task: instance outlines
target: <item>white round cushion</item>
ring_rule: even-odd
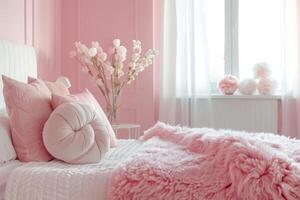
[[[76,164],[95,163],[100,161],[108,150],[110,146],[109,133],[104,122],[102,122],[94,110],[88,105],[76,103],[64,103],[56,108],[52,113],[44,126],[43,137],[44,144],[49,153],[57,159],[70,163]]]

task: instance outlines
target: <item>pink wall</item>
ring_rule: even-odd
[[[0,40],[8,40],[19,43],[32,45],[36,48],[39,69],[38,69],[39,77],[47,79],[55,79],[60,73],[60,33],[60,0],[0,0],[0,27],[2,27],[0,31]]]
[[[79,40],[85,43],[89,43],[95,40],[100,41],[102,46],[106,48],[110,45],[112,39],[116,38],[120,38],[126,46],[130,47],[132,39],[140,39],[143,43],[145,49],[154,47],[162,52],[162,0],[53,0],[0,0],[0,40],[9,40],[20,43],[33,45],[37,52],[39,77],[50,80],[54,80],[58,76],[62,74],[67,76],[71,79],[73,92],[77,92],[81,91],[85,88],[89,88],[97,97],[103,107],[105,106],[96,87],[91,83],[86,75],[81,73],[77,65],[73,60],[69,58],[69,52],[73,47],[74,42]],[[128,87],[124,93],[122,98],[123,106],[120,115],[120,122],[133,122],[142,124],[143,128],[147,128],[153,124],[158,118],[160,83],[160,70],[162,54],[161,53],[155,62],[155,66],[149,68],[139,77],[137,82]],[[300,11],[300,2],[298,5]]]
[[[70,59],[69,53],[73,46],[75,41],[80,41],[89,44],[93,41],[99,41],[102,47],[106,50],[111,45],[111,41],[115,38],[120,38],[123,44],[130,48],[132,39],[138,39],[142,41],[144,49],[156,47],[158,41],[154,33],[157,28],[153,23],[159,19],[154,17],[157,5],[156,0],[128,0],[124,1],[116,0],[64,0],[62,3],[62,34],[62,74],[69,77],[73,85],[72,92],[78,92],[86,88],[90,89],[97,97],[104,109],[105,105],[98,90],[85,74],[80,71],[78,66],[74,60]],[[155,83],[155,76],[158,72],[158,65],[146,69],[134,84],[126,88],[122,96],[122,107],[120,111],[119,120],[121,122],[140,123],[144,129],[153,125],[156,121],[157,89],[159,89]]]
[[[36,48],[38,63],[38,73],[40,78],[51,80],[62,74],[70,78],[73,92],[78,92],[86,88],[90,89],[105,108],[105,105],[98,90],[85,74],[81,73],[76,62],[69,57],[69,53],[72,49],[75,41],[81,41],[88,44],[92,41],[99,41],[106,50],[111,45],[111,41],[115,38],[120,38],[123,44],[130,48],[132,39],[138,39],[142,41],[144,49],[155,48],[161,50],[160,41],[162,9],[161,0],[62,0],[0,0],[0,27],[7,27],[0,30],[0,39],[10,40],[15,42],[32,45]],[[144,129],[153,125],[157,119],[158,114],[159,80],[159,75],[160,55],[154,66],[149,68],[141,74],[136,82],[126,88],[122,96],[122,108],[120,111],[119,122],[140,123]]]
[[[28,30],[26,30],[26,8],[25,1],[15,0],[9,0],[11,1],[4,0],[0,0],[0,25],[1,29],[0,34],[0,38],[15,41],[21,43],[26,43],[27,38]]]

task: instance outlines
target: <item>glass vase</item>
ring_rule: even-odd
[[[111,124],[117,124],[118,111],[119,107],[119,96],[121,95],[111,94],[110,97],[110,102],[107,102],[107,115],[109,120]]]

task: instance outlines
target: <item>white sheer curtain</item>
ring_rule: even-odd
[[[206,6],[205,4],[206,0],[164,0],[164,45],[163,56],[162,79],[162,84],[160,102],[160,120],[172,124],[177,124],[193,126],[211,126],[212,116],[210,110],[211,109],[209,96],[210,92],[209,67],[209,52],[206,27],[207,23],[205,10]],[[202,124],[197,123],[202,121]]]
[[[281,130],[282,134],[289,136],[294,137],[300,138],[300,71],[299,58],[300,54],[299,49],[299,4],[297,0],[284,0],[284,7],[283,18],[282,49],[282,82],[283,82],[282,86],[283,94],[281,103],[282,111],[282,119]]]
[[[206,126],[213,127],[213,108],[210,103],[210,85],[211,83],[209,70],[211,65],[210,59],[211,45],[209,44],[209,36],[207,32],[208,23],[206,9],[207,3],[213,0],[164,0],[164,43],[162,73],[160,104],[160,120],[172,124],[177,124],[193,126]],[[299,0],[279,0],[282,4],[282,16],[278,23],[281,24],[281,44],[279,57],[281,69],[282,96],[280,114],[280,121],[281,133],[288,136],[300,138],[300,80],[299,49],[299,21],[300,17],[298,13],[299,9]],[[214,3],[218,6],[218,0]]]

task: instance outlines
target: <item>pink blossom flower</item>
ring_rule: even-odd
[[[97,48],[100,46],[99,43],[100,42],[95,42],[94,40],[91,44],[92,47]]]
[[[100,86],[104,85],[103,84],[103,81],[99,78],[100,79],[95,79],[95,83]]]
[[[113,45],[116,47],[120,46],[120,39],[114,39],[113,41]]]
[[[98,41],[93,41],[89,47],[79,42],[75,42],[75,51],[70,52],[70,55],[77,58],[82,67],[82,71],[86,72],[93,80],[101,90],[106,93],[102,95],[107,95],[113,90],[118,91],[122,89],[125,84],[129,84],[136,79],[140,72],[153,63],[153,60],[156,54],[156,50],[149,50],[143,55],[141,55],[142,51],[141,42],[137,40],[133,40],[132,52],[131,59],[128,64],[124,62],[127,57],[127,50],[125,46],[121,46],[121,42],[118,38],[113,41],[113,47],[109,47],[108,54],[104,52]],[[104,81],[112,78],[118,81],[113,82],[109,81]],[[125,75],[127,77],[121,77]]]
[[[114,73],[114,69],[111,65],[107,65],[106,64],[105,69],[109,74],[108,79],[109,77],[109,76],[113,74]]]
[[[97,53],[97,49],[94,47],[93,47],[88,50],[88,54],[90,57],[94,57]]]
[[[103,52],[100,54],[100,59],[101,61],[105,61],[107,58],[107,54]]]
[[[140,48],[141,46],[141,41],[137,40],[133,40],[132,43],[133,41],[133,48]]]
[[[123,55],[127,53],[127,49],[123,46],[120,46],[116,48],[117,54]]]

